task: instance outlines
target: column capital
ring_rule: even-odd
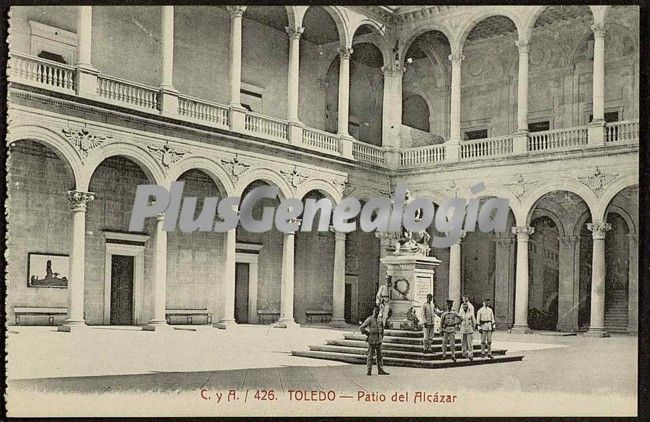
[[[594,37],[604,38],[606,33],[606,25],[603,23],[598,23],[593,25],[592,24],[591,28],[594,34]]]
[[[67,192],[67,197],[71,204],[72,211],[86,211],[87,203],[95,199],[95,192],[85,192],[72,190]]]
[[[231,16],[231,18],[241,18],[246,10],[247,6],[227,6],[226,8],[229,12]]]
[[[300,39],[300,38],[303,33],[305,28],[300,26],[294,27],[289,26],[285,27],[285,30],[288,35],[290,40],[296,40]]]
[[[592,236],[594,240],[605,239],[606,232],[612,229],[611,223],[603,223],[597,222],[599,223],[587,223],[587,229],[592,232]]]
[[[530,43],[526,40],[518,40],[514,42],[518,49],[520,54],[527,54],[529,53],[529,49]]]
[[[353,52],[353,50],[351,46],[343,46],[338,49],[338,51],[340,58],[345,60],[349,60],[351,55]]]
[[[460,65],[461,61],[464,60],[465,56],[461,53],[453,53],[448,56],[448,57],[452,64]]]
[[[530,226],[516,226],[511,229],[512,233],[516,235],[517,237],[517,241],[519,241],[528,242],[529,238],[530,235],[534,234],[534,228]]]
[[[572,247],[579,241],[579,237],[574,235],[569,235],[567,236],[559,236],[558,238],[560,242],[560,245],[563,245],[567,247]]]
[[[165,212],[161,212],[163,213],[159,213],[156,217],[156,219],[159,223],[160,222],[164,221],[165,217]]]
[[[396,60],[391,63],[387,65],[382,66],[381,69],[385,77],[392,77],[401,76],[406,70],[405,66],[402,66],[399,61]]]

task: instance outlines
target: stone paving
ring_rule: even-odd
[[[290,356],[290,351],[303,349],[341,335],[341,331],[318,327],[304,327],[291,330],[275,329],[264,326],[243,326],[233,330],[220,330],[207,326],[197,326],[195,331],[144,332],[132,327],[95,327],[83,333],[58,333],[51,327],[9,327],[7,351],[9,355],[7,400],[9,415],[62,416],[71,414],[88,416],[111,415],[149,416],[154,415],[335,415],[428,416],[451,415],[635,415],[637,396],[637,336],[618,336],[604,339],[579,336],[565,337],[496,333],[494,346],[525,355],[523,362],[432,370],[388,366],[391,376],[365,376],[365,366]]]

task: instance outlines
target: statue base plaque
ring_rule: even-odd
[[[389,302],[391,313],[388,319],[388,324],[391,329],[418,330],[418,320],[422,321],[422,305],[426,302],[427,294],[434,294],[434,268],[439,265],[441,261],[434,257],[426,256],[421,253],[413,252],[396,252],[385,257],[380,260],[386,267],[386,273],[391,279],[392,283],[390,291],[391,298]]]

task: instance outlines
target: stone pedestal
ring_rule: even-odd
[[[390,294],[391,298],[389,304],[392,313],[387,322],[391,329],[412,329],[413,325],[407,316],[411,308],[420,319],[422,312],[421,307],[426,301],[427,294],[434,294],[434,268],[442,262],[436,258],[412,252],[404,253],[391,253],[380,260],[386,268],[386,274],[391,276],[392,285]]]

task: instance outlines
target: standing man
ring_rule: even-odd
[[[469,300],[467,295],[464,295],[460,298],[462,299],[461,304],[459,307],[458,312],[460,313],[462,309],[463,304],[467,304],[468,308],[468,311],[472,313],[474,316],[475,312],[475,308],[474,307]]]
[[[423,332],[424,336],[423,345],[424,352],[431,351],[431,346],[434,336],[434,331],[435,319],[436,315],[440,315],[442,312],[437,308],[433,302],[433,295],[428,293],[427,298],[427,302],[423,306]]]
[[[447,311],[443,312],[441,316],[441,331],[443,332],[442,355],[442,359],[446,358],[447,343],[449,340],[451,347],[451,357],[454,362],[456,362],[455,349],[455,337],[456,327],[460,322],[460,318],[456,312],[452,310],[453,304],[453,299],[447,299]]]
[[[483,306],[477,312],[478,329],[481,334],[481,353],[484,358],[485,356],[485,349],[487,345],[487,357],[491,359],[493,358],[491,350],[492,334],[496,327],[496,323],[493,311],[489,306],[490,299],[485,297],[482,303]]]
[[[379,317],[382,322],[382,327],[387,328],[387,321],[389,314],[389,310],[391,276],[387,274],[384,279],[384,283],[380,286],[376,295],[376,304],[379,308]]]
[[[371,372],[373,360],[373,356],[376,350],[378,373],[380,375],[390,375],[383,370],[383,362],[381,346],[383,335],[383,327],[379,318],[379,307],[375,306],[373,309],[373,314],[366,319],[360,327],[360,332],[367,335],[368,348],[367,357],[367,375],[371,375]]]
[[[461,319],[460,327],[462,350],[463,357],[468,357],[470,361],[473,360],[473,332],[476,322],[473,312],[470,312],[467,303],[463,303],[461,306],[461,310],[459,315]]]

